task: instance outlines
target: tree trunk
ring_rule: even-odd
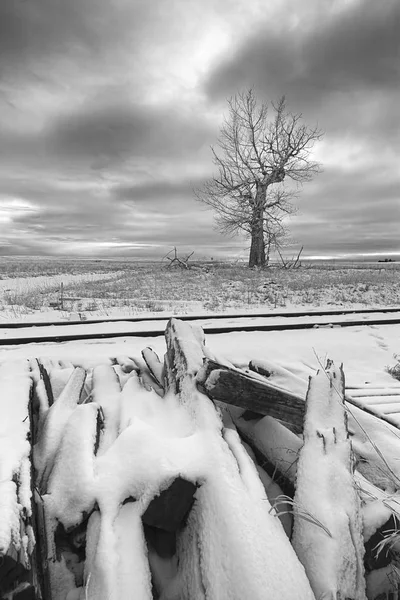
[[[253,206],[253,211],[251,233],[251,245],[249,259],[249,268],[257,266],[261,267],[265,266],[266,259],[265,256],[265,247],[263,225],[263,204],[262,204],[256,200],[254,208]]]

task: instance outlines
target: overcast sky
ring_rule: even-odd
[[[259,97],[268,102],[285,94],[289,108],[325,131],[324,139],[315,150],[315,157],[323,163],[323,173],[302,188],[297,215],[289,223],[295,244],[304,246],[306,255],[340,256],[373,253],[400,253],[400,34],[400,4],[399,0],[84,0],[0,0],[0,254],[160,257],[176,244],[182,252],[195,250],[197,256],[246,258],[246,241],[222,237],[213,227],[213,214],[195,201],[192,189],[213,172],[210,147],[216,139],[228,96],[253,85]]]

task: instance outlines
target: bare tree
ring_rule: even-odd
[[[194,191],[198,199],[215,210],[218,228],[225,234],[236,234],[244,231],[251,239],[249,266],[264,266],[269,258],[269,252],[286,235],[285,217],[294,211],[293,199],[297,196],[299,185],[310,180],[320,169],[320,165],[311,159],[311,151],[314,145],[324,135],[317,127],[311,128],[302,123],[302,115],[288,112],[284,96],[276,104],[272,103],[272,116],[266,103],[258,103],[253,89],[236,95],[228,101],[229,111],[220,132],[216,148],[212,148],[213,161],[219,173],[207,181],[201,189]],[[283,183],[286,178],[298,185],[289,190]]]

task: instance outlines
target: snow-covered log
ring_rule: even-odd
[[[203,364],[204,352],[203,350],[205,341],[203,330],[199,327],[191,325],[178,319],[172,318],[168,323],[165,332],[167,351],[164,358],[165,364],[165,375],[166,385],[168,389],[176,393],[180,392],[186,381],[190,384]]]
[[[197,379],[198,383],[209,397],[215,400],[246,409],[258,414],[272,416],[289,423],[297,431],[302,432],[305,408],[304,400],[296,394],[272,384],[265,378],[238,369],[234,369],[223,366],[207,358],[202,368],[198,374]]]
[[[31,465],[31,438],[32,434],[31,417],[32,377],[31,379],[29,361],[7,362],[0,366],[0,596],[4,597],[13,590],[17,590],[16,595],[24,593],[29,598],[40,598],[40,585],[37,579],[35,537],[33,527]]]
[[[77,367],[73,372],[69,379],[67,384],[59,397],[49,409],[43,413],[40,419],[39,424],[38,440],[35,447],[34,458],[35,467],[37,471],[38,483],[41,493],[46,490],[47,481],[53,467],[55,456],[62,438],[64,428],[69,418],[75,409],[80,400],[80,396],[83,388],[86,376],[86,372],[83,368]]]
[[[327,368],[311,378],[306,400],[306,412],[304,426],[304,443],[300,451],[297,469],[296,489],[294,499],[294,518],[293,543],[296,552],[305,568],[316,598],[334,598],[340,600],[365,600],[364,551],[362,528],[361,500],[355,485],[353,475],[353,460],[347,425],[347,416],[344,404],[344,372],[328,362]]]

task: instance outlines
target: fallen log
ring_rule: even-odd
[[[267,379],[253,375],[244,371],[223,366],[210,359],[205,359],[202,369],[198,373],[196,380],[198,384],[211,399],[240,407],[261,415],[268,415],[289,423],[293,430],[300,433],[302,431],[305,408],[304,400],[294,393],[269,383]]]

